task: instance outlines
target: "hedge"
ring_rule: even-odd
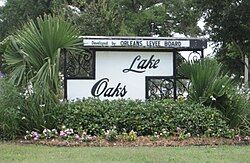
[[[102,101],[98,99],[90,98],[88,99],[79,100],[72,102],[68,102],[60,104],[58,110],[58,129],[62,124],[69,128],[80,129],[85,129],[90,135],[101,135],[103,131],[111,129],[115,126],[118,133],[122,133],[124,130],[129,131],[136,131],[138,135],[152,135],[156,132],[160,132],[164,130],[170,133],[170,135],[174,135],[180,131],[191,134],[193,136],[200,136],[204,135],[209,136],[216,136],[231,137],[232,133],[219,111],[213,108],[202,106],[204,105],[181,102],[171,100],[151,101],[142,102],[144,101],[122,100],[116,100],[110,101],[106,100]]]

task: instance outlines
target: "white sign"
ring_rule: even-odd
[[[125,40],[115,39],[109,40],[111,39],[83,39],[83,46],[88,47],[134,47],[138,48],[142,47],[153,48],[185,48],[190,47],[190,41],[188,40],[131,40],[127,39]]]
[[[155,51],[151,52],[137,51],[96,51],[95,75],[95,79],[78,80],[68,79],[67,82],[67,95],[68,99],[84,98],[91,97],[98,97],[101,99],[118,99],[122,98],[129,99],[140,99],[144,100],[146,92],[145,93],[146,84],[145,80],[146,76],[173,76],[173,52],[159,52]]]

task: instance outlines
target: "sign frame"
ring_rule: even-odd
[[[173,98],[177,100],[177,82],[179,79],[177,73],[176,56],[179,51],[192,51],[196,53],[200,52],[200,58],[204,58],[204,50],[207,46],[207,40],[203,38],[202,39],[196,38],[176,38],[154,37],[116,37],[96,36],[83,36],[79,38],[82,39],[83,47],[87,51],[91,52],[94,61],[92,64],[93,73],[92,76],[76,77],[72,77],[67,74],[67,55],[68,54],[64,53],[64,98],[66,99],[68,98],[67,83],[68,80],[96,80],[96,51],[132,51],[155,52],[173,52],[173,76],[145,76],[145,99],[149,99],[149,90],[148,83],[150,79],[171,79],[173,86]],[[181,47],[182,46],[177,47],[173,46],[174,47],[154,46],[114,46],[110,46],[101,44],[97,45],[88,45],[84,44],[84,40],[86,44],[86,40],[89,41],[93,40],[100,41],[110,41],[115,40],[116,42],[121,41],[143,41],[147,43],[147,41],[156,41],[155,45],[160,45],[156,43],[158,42],[171,41],[189,41],[189,46]]]

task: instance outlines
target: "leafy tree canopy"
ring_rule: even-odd
[[[226,44],[231,44],[237,47],[239,53],[244,54],[250,56],[250,1],[248,0],[218,0],[214,1],[208,0],[199,1],[201,0],[196,0],[195,6],[200,9],[204,12],[204,16],[206,24],[206,31],[210,36],[212,40]]]
[[[48,14],[52,13],[53,9],[54,8],[62,2],[64,1],[62,0],[55,0],[57,1],[49,0],[7,0],[5,6],[1,8],[0,9],[0,40],[2,40],[8,35],[12,33],[16,30],[20,28],[28,19],[33,19],[37,17],[46,13]]]
[[[195,9],[192,5],[193,0],[164,0],[122,0],[118,1],[114,0],[91,1],[85,0],[72,0],[68,3],[80,7],[81,13],[76,16],[74,22],[83,30],[81,30],[84,35],[126,35],[149,36],[153,34],[157,34],[161,36],[171,36],[172,31],[176,32],[186,34],[184,35],[196,36],[201,33],[201,29],[197,26],[197,22],[201,16],[201,12]]]

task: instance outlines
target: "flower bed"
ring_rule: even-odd
[[[146,146],[151,147],[164,146],[168,147],[169,146],[205,146],[210,145],[208,146],[223,145],[250,145],[250,141],[249,137],[238,137],[234,139],[218,138],[196,137],[189,138],[185,139],[181,139],[178,137],[160,138],[157,140],[153,140],[149,137],[145,136],[140,136],[134,141],[126,141],[123,139],[119,139],[116,141],[109,141],[100,137],[98,137],[94,140],[88,142],[72,140],[53,139],[47,140],[37,140],[39,141],[31,140],[20,140],[16,141],[17,143],[26,144],[36,144],[52,146],[72,146],[93,147],[133,147]]]

